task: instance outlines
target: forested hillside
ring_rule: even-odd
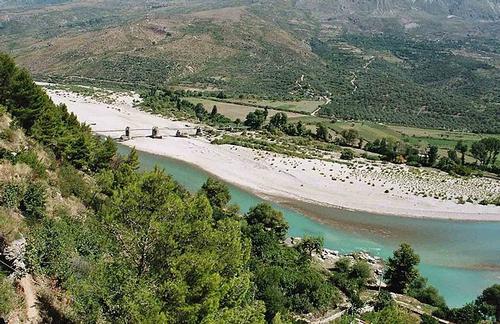
[[[39,87],[34,84],[26,71],[18,69],[10,58],[2,54],[0,58],[1,151],[0,214],[0,236],[3,248],[25,240],[26,251],[11,259],[2,253],[2,269],[15,278],[29,273],[37,277],[40,315],[44,321],[71,322],[100,322],[259,323],[278,317],[288,318],[293,313],[311,312],[333,307],[341,301],[339,290],[328,282],[325,273],[312,267],[310,258],[300,250],[282,245],[288,227],[281,214],[265,204],[257,206],[245,215],[239,214],[237,206],[230,206],[228,188],[210,179],[198,193],[190,194],[161,170],[139,173],[137,153],[133,150],[128,157],[117,156],[114,142],[97,138],[62,106],[56,106]],[[12,290],[2,275],[1,316],[20,316]]]

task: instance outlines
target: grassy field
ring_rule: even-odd
[[[456,132],[431,129],[425,129],[401,126],[389,125],[388,128],[400,134],[403,138],[407,138],[409,143],[420,145],[421,144],[426,145],[430,144],[445,148],[450,148],[454,147],[457,141],[461,140],[470,146],[474,142],[486,137],[493,137],[500,138],[500,134],[480,134],[461,132]]]
[[[202,98],[188,97],[187,100],[195,104],[202,103],[207,111],[210,112],[215,104],[219,113],[233,120],[238,118],[243,121],[249,112],[252,112],[259,108],[242,104],[237,104],[229,103],[218,101]],[[285,112],[289,118],[297,118],[303,116],[293,112]],[[277,110],[269,109],[269,117],[281,111]]]
[[[315,129],[314,125],[319,122],[323,123],[337,134],[344,130],[353,128],[359,132],[360,137],[367,141],[373,141],[378,138],[390,138],[418,146],[423,149],[430,145],[438,146],[440,155],[446,155],[447,150],[455,147],[456,143],[461,140],[469,146],[485,137],[493,137],[500,138],[500,134],[480,134],[461,132],[456,132],[433,129],[428,129],[391,125],[387,125],[371,122],[362,122],[340,121],[333,122],[325,118],[308,116],[302,116],[297,118],[293,118],[292,121],[298,121],[300,120],[308,125],[310,129]],[[467,160],[472,163],[474,159],[470,155]]]
[[[319,123],[319,122],[324,123],[331,129],[337,133],[339,133],[343,130],[346,130],[352,128],[356,129],[359,133],[360,137],[368,141],[372,141],[378,138],[384,138],[382,137],[397,139],[397,140],[401,139],[401,135],[397,132],[384,125],[371,122],[361,122],[339,121],[333,122],[328,119],[319,117],[314,117],[310,116],[306,117],[305,116],[294,119],[294,121],[302,120],[301,121],[309,125]]]
[[[325,102],[312,100],[288,101],[269,100],[253,99],[236,99],[231,101],[234,102],[236,101],[245,104],[255,105],[262,106],[266,106],[280,110],[290,111],[295,112],[311,113],[318,109],[319,106]]]

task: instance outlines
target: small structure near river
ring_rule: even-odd
[[[120,136],[119,140],[122,141],[127,141],[131,139],[130,134],[130,128],[128,125],[125,129],[125,134]]]
[[[156,126],[155,125],[152,129],[152,133],[150,137],[154,139],[161,139],[164,137],[159,134],[159,128]]]

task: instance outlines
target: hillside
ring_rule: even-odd
[[[500,52],[499,27],[500,3],[496,1],[417,0],[353,1],[210,1],[110,1],[75,1],[27,2],[21,4],[5,1],[0,6],[0,49],[11,53],[39,79],[100,83],[134,87],[140,85],[179,85],[192,88],[224,90],[229,96],[252,96],[281,99],[331,97],[332,102],[321,113],[326,116],[343,119],[363,119],[424,127],[432,127],[483,132],[500,132],[499,117]]]

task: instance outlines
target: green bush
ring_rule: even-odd
[[[0,197],[0,205],[5,207],[8,208],[18,208],[23,193],[22,186],[18,184],[12,183],[7,183],[2,187],[2,191]]]
[[[1,272],[0,274],[0,318],[5,318],[9,314],[12,309],[14,305],[15,295],[14,289],[11,283],[8,282],[5,277]]]
[[[32,168],[35,174],[39,177],[46,177],[46,168],[45,166],[38,157],[36,153],[32,150],[21,151],[16,157],[15,160],[16,163],[22,163],[26,164]]]
[[[417,161],[410,161],[406,163],[408,166],[419,167],[423,166],[420,164],[422,163],[420,163]]]
[[[341,154],[340,158],[344,160],[352,160],[354,157],[354,152],[350,149],[344,149],[341,153]]]
[[[80,198],[85,201],[87,201],[90,195],[90,189],[84,178],[72,165],[66,164],[59,169],[58,176],[58,181],[62,197],[68,197],[73,195],[76,197]]]
[[[421,324],[437,324],[439,323],[438,320],[431,316],[429,315],[425,314],[421,316]]]
[[[473,170],[471,167],[458,164],[453,168],[453,172],[459,175],[464,176],[469,176],[472,174]]]
[[[418,277],[411,282],[408,288],[407,294],[412,297],[413,297],[423,303],[433,306],[441,308],[446,306],[444,298],[440,295],[438,290],[432,286],[427,284],[427,279],[419,275]]]
[[[9,142],[13,142],[14,138],[15,138],[15,134],[14,130],[10,128],[5,128],[0,134],[0,139],[5,140]]]
[[[43,218],[45,210],[46,201],[45,192],[45,187],[40,183],[30,183],[27,188],[22,200],[20,206],[22,213],[26,218],[33,219],[39,219]]]
[[[394,304],[394,302],[390,293],[386,290],[380,290],[375,301],[374,307],[375,311],[379,311]]]
[[[380,159],[381,158],[375,155],[371,155],[367,154],[366,159],[373,161],[379,161]]]
[[[424,288],[417,291],[411,292],[409,294],[421,302],[434,306],[439,307],[443,307],[445,304],[444,298],[441,296],[436,288],[432,286],[428,286]]]
[[[363,316],[363,319],[373,324],[404,323],[417,323],[413,316],[406,310],[393,304],[387,307],[386,307],[380,311],[376,312],[367,313],[367,314]]]

